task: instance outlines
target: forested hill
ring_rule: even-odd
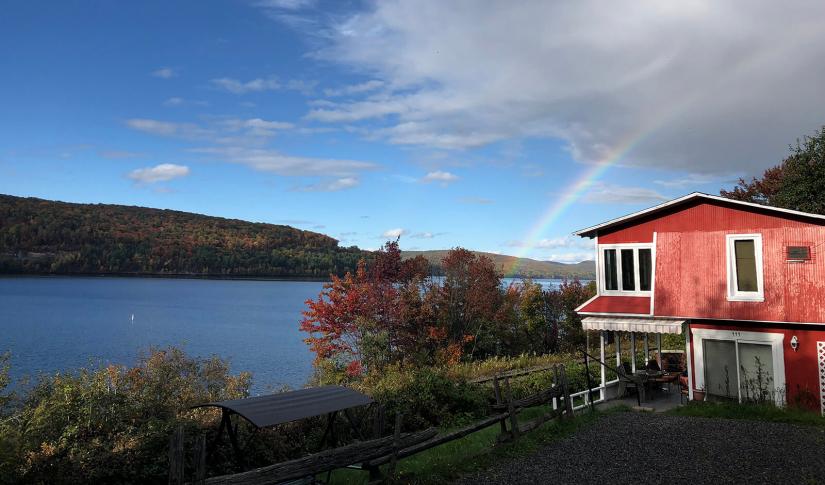
[[[595,262],[591,260],[569,264],[551,261],[542,261],[526,258],[520,258],[513,256],[474,251],[477,254],[489,257],[504,276],[511,276],[537,278],[570,278],[595,279]],[[447,254],[447,250],[432,250],[428,251],[402,251],[403,259],[412,258],[421,255],[427,259],[433,267],[437,269],[443,257]]]
[[[237,277],[326,277],[331,273],[342,274],[355,268],[358,260],[367,253],[355,248],[340,248],[336,240],[328,236],[281,225],[247,222],[176,211],[117,205],[68,203],[0,195],[0,273],[59,274],[118,274],[191,275]]]

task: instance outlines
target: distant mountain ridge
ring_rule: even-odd
[[[249,222],[171,210],[108,204],[78,204],[12,196],[0,194],[0,274],[98,274],[233,277],[276,277],[327,278],[331,273],[340,275],[356,268],[358,260],[371,254],[356,247],[344,248],[332,237],[283,225]]]
[[[476,254],[487,256],[491,259],[499,270],[507,276],[539,278],[569,278],[594,279],[596,274],[595,262],[591,260],[570,264],[551,261],[543,261],[527,258],[520,258],[513,256],[477,251],[472,251]],[[402,258],[407,259],[420,255],[424,257],[433,265],[438,267],[449,250],[431,250],[429,251],[402,251]],[[509,273],[515,268],[515,275]]]

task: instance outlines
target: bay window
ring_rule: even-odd
[[[653,284],[653,255],[652,244],[606,244],[599,246],[600,253],[599,286],[602,294],[612,295],[629,295],[644,296],[649,295]]]

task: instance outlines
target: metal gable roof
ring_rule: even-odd
[[[202,404],[194,407],[214,406],[229,410],[243,417],[257,428],[262,428],[310,417],[323,415],[333,412],[373,403],[371,398],[355,390],[341,386],[330,385],[303,389],[269,395]]]
[[[814,219],[825,220],[825,215],[816,214],[764,205],[755,203],[740,201],[698,192],[695,192],[679,198],[671,200],[655,206],[592,226],[575,232],[572,234],[583,237],[594,237],[599,230],[611,227],[643,217],[695,199],[702,199],[747,207],[772,212],[809,218]]]

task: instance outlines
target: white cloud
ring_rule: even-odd
[[[293,124],[288,122],[274,121],[270,121],[259,118],[245,119],[239,119],[232,118],[223,120],[217,123],[226,130],[232,133],[242,131],[248,136],[259,137],[272,137],[279,131],[288,130],[294,128]]]
[[[192,149],[193,152],[211,155],[230,162],[245,165],[258,171],[271,172],[284,176],[299,176],[338,177],[342,179],[350,178],[359,172],[376,169],[376,165],[369,162],[341,159],[332,159],[295,156],[284,154],[272,149],[236,147],[208,147]]]
[[[495,202],[491,199],[480,197],[463,197],[458,200],[464,204],[489,205]]]
[[[546,260],[564,263],[576,263],[589,260],[593,260],[595,256],[593,252],[567,252],[563,253],[552,253],[543,258]]]
[[[511,247],[519,247],[537,249],[585,249],[593,247],[593,241],[573,236],[568,235],[550,238],[546,238],[531,242],[516,240],[512,240],[505,243],[504,246]]]
[[[293,79],[283,83],[275,76],[270,76],[266,78],[258,78],[247,81],[243,81],[232,78],[222,78],[212,79],[210,82],[217,87],[235,94],[245,94],[253,92],[257,92],[283,90],[289,90],[298,91],[304,94],[310,94],[318,83],[314,81],[308,81]]]
[[[189,175],[190,169],[186,166],[167,163],[163,163],[155,166],[133,170],[128,175],[129,178],[139,183],[149,184],[159,182],[167,181]]]
[[[188,105],[203,106],[207,106],[209,103],[205,101],[197,100],[191,100],[175,96],[177,97],[171,97],[165,100],[163,103],[164,106],[173,107]]]
[[[584,195],[582,199],[584,202],[591,203],[618,204],[654,204],[663,202],[672,199],[654,190],[641,187],[631,187],[600,183],[595,183]]]
[[[317,192],[334,192],[354,188],[360,183],[357,177],[344,177],[337,179],[303,186],[295,188],[294,191]]]
[[[209,156],[217,160],[244,165],[258,171],[275,173],[282,176],[317,177],[320,182],[292,188],[299,191],[337,191],[352,188],[359,184],[358,175],[363,172],[378,169],[378,165],[371,162],[343,159],[305,157],[285,154],[273,149],[266,147],[267,141],[281,131],[296,129],[292,123],[254,118],[247,119],[233,118],[216,118],[211,120],[204,126],[192,123],[182,123],[140,118],[126,119],[126,125],[135,130],[160,136],[213,142],[212,146],[192,147],[188,151]]]
[[[364,93],[376,90],[384,86],[385,82],[378,80],[372,80],[361,83],[342,87],[333,89],[332,88],[324,90],[324,94],[329,97],[341,96],[345,96]]]
[[[232,118],[220,118],[211,120],[205,127],[194,123],[182,123],[140,118],[126,119],[126,125],[133,129],[160,136],[173,137],[188,139],[208,139],[225,144],[235,144],[239,143],[254,144],[275,136],[277,132],[294,128],[293,123],[266,120],[259,118],[244,119]]]
[[[214,134],[212,131],[204,128],[192,123],[177,123],[151,119],[138,118],[126,119],[126,125],[131,128],[140,131],[156,135],[169,137],[196,138],[208,137]]]
[[[254,5],[264,8],[268,8],[290,10],[297,10],[314,6],[317,0],[260,0]]]
[[[283,87],[276,77],[270,77],[268,78],[258,78],[245,82],[231,78],[222,78],[212,79],[211,83],[218,87],[235,94],[245,94],[251,92],[258,92],[270,90],[278,90]]]
[[[693,187],[708,184],[714,182],[722,183],[722,179],[716,175],[698,174],[692,173],[683,177],[669,180],[654,180],[654,183],[665,187],[674,188],[678,188]]]
[[[400,236],[408,234],[408,230],[401,228],[396,228],[394,229],[390,229],[382,233],[381,238],[390,238],[395,239],[400,237]]]
[[[178,74],[173,69],[168,67],[164,67],[151,72],[152,76],[165,79],[168,79],[176,76]]]
[[[425,183],[437,182],[444,186],[448,185],[448,184],[456,181],[460,178],[458,176],[449,172],[437,170],[428,173],[420,180]]]
[[[410,235],[410,238],[417,239],[431,239],[447,234],[444,232],[439,232],[435,233],[429,232],[417,232]]]
[[[372,135],[396,143],[453,149],[479,146],[502,140],[536,137],[565,139],[574,158],[586,162],[620,158],[622,163],[708,173],[755,172],[782,159],[789,143],[821,126],[825,92],[820,86],[825,75],[825,1],[801,0],[791,6],[776,2],[690,0],[676,3],[650,0],[551,2],[445,2],[436,0],[370,2],[366,8],[325,28],[329,43],[314,56],[343,64],[385,84],[382,92],[311,109],[306,118],[332,123],[362,122]]]
[[[122,150],[105,150],[98,153],[101,157],[108,159],[115,159],[138,158],[144,156],[142,153],[128,151]]]

